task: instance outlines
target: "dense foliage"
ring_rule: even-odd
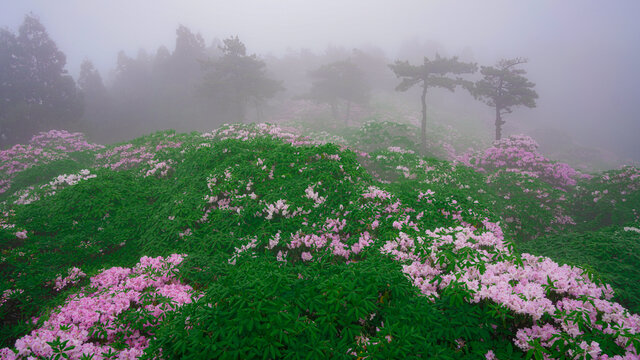
[[[55,131],[36,136],[30,143],[0,153],[3,187],[0,226],[0,332],[1,358],[157,358],[449,358],[507,359],[542,358],[633,359],[640,353],[640,304],[637,267],[638,259],[640,178],[638,169],[626,168],[586,178],[549,160],[527,154],[535,152],[522,137],[496,143],[481,161],[451,162],[417,154],[418,138],[403,126],[372,122],[354,131],[339,130],[320,139],[301,136],[299,131],[266,124],[227,125],[208,133],[161,132],[105,147],[85,142],[81,135]],[[339,145],[325,141],[340,138]]]

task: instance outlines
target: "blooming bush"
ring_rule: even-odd
[[[71,295],[63,305],[55,310],[40,327],[15,342],[15,351],[5,348],[0,350],[0,355],[4,359],[24,359],[34,357],[45,357],[62,356],[69,359],[79,359],[91,356],[96,359],[113,357],[124,358],[138,358],[146,348],[153,329],[164,317],[166,313],[192,301],[193,290],[190,286],[182,284],[175,278],[176,268],[183,260],[183,255],[174,254],[166,258],[159,257],[155,258],[143,257],[135,267],[131,268],[114,267],[106,270],[91,278],[91,286],[77,294]],[[70,276],[77,275],[81,272],[70,269]]]
[[[18,144],[9,149],[0,151],[0,193],[4,193],[11,187],[12,179],[19,173],[37,164],[49,163],[53,161],[69,158],[69,153],[91,150],[97,150],[103,147],[100,145],[88,143],[82,133],[72,133],[62,130],[52,130],[48,132],[42,132],[32,137],[28,145]]]
[[[525,135],[514,135],[494,142],[493,146],[480,153],[472,154],[467,153],[455,159],[463,163],[485,172],[501,171],[521,173],[537,178],[554,186],[563,187],[576,185],[576,180],[584,176],[568,165],[563,163],[553,162],[537,152],[538,145],[532,138]]]

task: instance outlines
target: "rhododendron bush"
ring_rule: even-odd
[[[627,191],[614,200],[636,201],[639,192],[637,169],[629,168],[587,179],[535,154],[535,144],[524,138],[509,138],[486,152],[485,162],[454,163],[419,155],[408,135],[397,133],[398,139],[371,145],[365,136],[398,132],[398,127],[376,122],[340,138],[340,144],[305,136],[299,129],[268,124],[227,125],[206,133],[160,132],[121,144],[65,149],[65,158],[45,163],[25,158],[21,172],[39,177],[15,175],[4,193],[0,219],[0,333],[2,358],[239,358],[453,358],[508,359],[531,358],[632,359],[640,357],[639,287],[637,269],[640,232],[624,230],[640,228],[634,203],[620,209],[620,215],[608,222],[583,224],[589,216],[581,202],[610,201],[602,192]],[[606,236],[612,252],[600,251],[597,236]],[[618,180],[606,186],[602,177]]]
[[[576,185],[576,180],[583,175],[578,172],[567,164],[552,161],[541,154],[537,151],[539,145],[530,137],[523,135],[514,135],[494,142],[493,146],[488,148],[482,152],[477,154],[473,153],[468,153],[458,157],[456,159],[481,171],[501,170],[509,172],[523,173],[542,180],[550,184],[561,187]]]
[[[190,286],[182,284],[175,278],[176,266],[182,262],[184,256],[175,254],[165,259],[161,257],[153,258],[143,257],[134,268],[114,267],[103,271],[91,278],[89,287],[79,293],[69,296],[64,305],[54,309],[47,320],[29,334],[17,340],[15,346],[17,353],[6,348],[1,350],[0,356],[7,359],[37,356],[49,358],[58,353],[74,359],[91,356],[96,359],[116,356],[120,358],[138,358],[147,346],[154,326],[165,317],[166,313],[192,301],[195,294]],[[78,271],[69,271],[71,275]],[[57,281],[56,288],[61,286]]]

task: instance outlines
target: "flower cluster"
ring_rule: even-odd
[[[137,166],[140,164],[146,164],[154,158],[155,154],[152,152],[145,146],[136,147],[132,144],[125,144],[103,152],[96,154],[96,159],[99,164],[106,168],[113,170],[126,170]]]
[[[537,152],[538,145],[532,138],[525,135],[515,135],[494,142],[493,146],[480,153],[468,154],[456,157],[457,160],[475,168],[480,171],[493,171],[502,170],[524,174],[541,179],[553,185],[563,187],[576,185],[576,180],[585,176],[569,166],[568,164],[554,162]]]
[[[29,143],[25,145],[20,144],[16,145],[9,149],[0,151],[0,193],[7,191],[11,185],[11,181],[16,174],[29,168],[37,164],[42,164],[57,160],[68,158],[68,153],[80,151],[101,149],[102,145],[88,143],[82,133],[72,133],[62,130],[52,130],[48,132],[42,132],[32,137]]]
[[[40,186],[40,190],[42,191],[44,196],[49,196],[54,195],[56,191],[66,187],[75,185],[81,181],[82,181],[98,177],[87,169],[83,169],[77,174],[61,174],[47,184]],[[29,187],[24,189],[16,194],[18,198],[13,203],[19,205],[29,204],[40,199],[39,195],[33,192],[35,187]]]
[[[458,227],[454,229],[438,229],[434,231],[426,231],[428,237],[413,239],[402,232],[397,240],[387,241],[380,251],[408,264],[403,266],[403,270],[423,293],[428,296],[438,297],[438,292],[453,283],[463,284],[470,292],[472,303],[487,300],[500,304],[518,314],[528,316],[535,321],[540,321],[544,315],[552,316],[553,322],[519,329],[514,343],[525,351],[531,348],[530,342],[538,338],[545,348],[552,349],[552,335],[567,334],[567,341],[579,347],[585,339],[579,320],[570,316],[576,312],[584,313],[591,318],[590,331],[613,335],[618,345],[625,349],[627,356],[638,356],[633,346],[627,345],[627,334],[640,333],[640,316],[631,314],[620,305],[610,301],[613,295],[611,286],[595,284],[582,269],[565,265],[561,266],[547,258],[524,254],[519,259],[508,246],[491,231],[477,235],[469,228]],[[443,250],[453,246],[453,252],[465,255],[452,264],[450,258],[445,256]],[[591,345],[589,352],[595,352],[596,343]]]
[[[282,128],[276,125],[264,123],[257,123],[259,124],[226,125],[207,133],[202,134],[203,138],[211,140],[220,140],[233,139],[245,141],[261,136],[269,136],[276,139],[279,139],[294,146],[315,145],[320,143],[303,136],[302,137],[297,129],[291,128]]]
[[[68,285],[72,285],[77,284],[80,280],[86,276],[86,274],[76,267],[68,268],[68,275],[64,278],[61,274],[56,278],[54,286],[54,290],[59,291],[68,286]]]
[[[172,168],[168,165],[171,163],[171,160],[167,161],[150,160],[147,164],[151,166],[151,168],[145,172],[144,177],[152,176],[153,175],[157,174],[161,177],[166,177],[171,169]]]
[[[305,190],[305,196],[309,199],[313,200],[314,202],[314,207],[317,207],[321,205],[326,201],[326,197],[321,197],[318,192],[314,191],[315,185],[309,185]],[[322,185],[321,181],[316,185]]]
[[[4,291],[0,297],[0,306],[1,306],[6,302],[15,294],[19,294],[23,293],[23,290],[21,289],[8,289]],[[1,352],[0,354],[1,356]]]
[[[124,359],[136,358],[142,355],[149,342],[150,330],[163,318],[165,313],[192,301],[193,290],[190,286],[181,284],[175,277],[177,266],[184,260],[184,255],[175,254],[165,258],[160,257],[152,258],[144,256],[134,268],[126,268],[116,267],[105,270],[90,279],[91,287],[69,297],[65,304],[53,311],[42,326],[16,341],[14,350],[6,348],[0,350],[0,358],[5,359],[23,359],[39,357],[49,358],[55,355],[51,343],[56,342],[64,342],[67,346],[63,356],[69,359],[79,359],[85,356],[91,356],[95,359],[109,358],[115,356]],[[144,330],[133,329],[131,324],[122,321],[124,313],[138,316],[144,324]]]

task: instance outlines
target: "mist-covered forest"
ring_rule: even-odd
[[[637,5],[590,2],[423,2],[400,0],[396,6],[355,2],[265,4],[250,0],[228,3],[115,2],[121,7],[70,1],[54,4],[35,0],[5,7],[0,23],[0,359],[640,359],[640,157],[635,60],[640,60],[640,32],[632,15]]]

